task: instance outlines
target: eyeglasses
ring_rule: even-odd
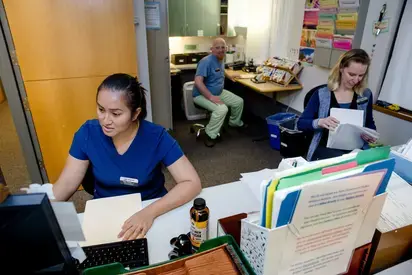
[[[221,50],[222,49],[226,50],[229,48],[226,46],[214,46],[216,47],[212,47],[215,48],[217,50]]]

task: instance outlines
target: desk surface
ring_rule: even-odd
[[[270,82],[262,83],[258,84],[253,82],[249,79],[245,79],[239,78],[236,81],[258,92],[263,93],[270,93],[288,91],[293,91],[302,89],[302,86],[298,84],[291,84],[287,86],[284,86]],[[246,75],[255,75],[250,73],[244,72],[240,70],[236,71],[229,69],[225,69],[225,75],[228,77],[232,77],[232,76],[237,74]]]
[[[259,211],[260,205],[258,201],[255,197],[250,195],[250,191],[246,184],[238,182],[225,184],[203,189],[199,196],[205,199],[206,203],[210,210],[209,227],[209,238],[214,238],[217,234],[217,220],[221,218],[244,212],[246,213],[250,212]],[[170,245],[170,239],[179,235],[189,232],[190,228],[190,217],[189,213],[193,203],[192,201],[161,216],[155,220],[152,227],[147,234],[149,255],[150,264],[154,264],[168,260],[168,253],[173,249]],[[148,201],[143,201],[142,205],[144,208],[156,200],[150,200]],[[83,220],[83,214],[78,214],[81,224]]]
[[[205,199],[206,203],[210,210],[209,229],[209,238],[214,238],[217,234],[217,220],[221,218],[244,212],[246,213],[260,210],[260,202],[252,195],[248,186],[240,181],[232,183],[220,185],[203,189],[199,196]],[[156,219],[152,227],[147,234],[150,265],[168,260],[168,254],[171,250],[170,239],[180,234],[189,232],[190,228],[190,219],[189,212],[193,202],[188,203],[165,214]],[[379,275],[401,275],[412,274],[412,259],[379,273]],[[145,207],[154,202],[156,200],[143,201],[142,206]],[[83,220],[83,213],[78,214],[81,224]],[[253,188],[258,188],[257,183]]]

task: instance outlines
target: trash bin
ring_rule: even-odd
[[[268,126],[270,144],[272,148],[276,150],[280,150],[281,146],[281,135],[280,137],[281,131],[280,126],[289,129],[294,129],[296,121],[297,116],[296,114],[286,113],[279,113],[270,116],[266,118],[266,119]]]
[[[301,157],[306,156],[313,133],[307,133],[297,130],[296,126],[292,128],[287,128],[279,125],[280,131],[280,153],[284,158]],[[298,118],[295,118],[295,126],[297,122]]]

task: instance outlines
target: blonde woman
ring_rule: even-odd
[[[372,111],[373,98],[370,89],[366,88],[370,59],[367,53],[361,49],[352,49],[341,56],[338,62],[331,71],[328,80],[327,86],[318,90],[312,95],[308,104],[298,122],[298,127],[300,130],[313,132],[313,137],[308,151],[307,160],[317,160],[340,156],[348,151],[326,148],[329,130],[333,130],[338,126],[339,122],[336,118],[330,116],[330,108],[342,108],[364,110],[364,126],[376,130],[376,126],[373,118]],[[368,143],[372,143],[376,141],[371,137],[366,135],[362,135],[362,139],[366,142],[363,148],[366,148]]]

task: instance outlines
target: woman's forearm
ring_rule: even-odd
[[[163,197],[146,207],[148,211],[150,211],[154,217],[158,217],[169,211],[182,205],[188,202],[200,193],[201,189],[200,182],[185,181],[179,183]]]

